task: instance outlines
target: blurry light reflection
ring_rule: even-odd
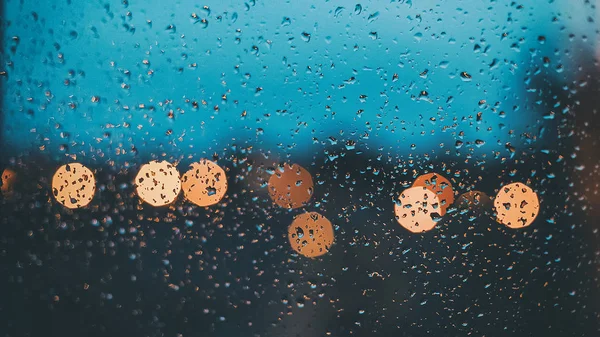
[[[454,191],[452,186],[449,180],[442,176],[436,173],[428,173],[418,177],[413,184],[413,186],[422,186],[426,188],[437,195],[440,202],[440,208],[438,212],[441,216],[445,215],[447,208],[454,203]]]
[[[153,161],[142,166],[137,174],[134,182],[136,186],[136,192],[141,199],[152,206],[158,207],[167,205],[175,201],[181,189],[181,181],[176,167],[166,161]]]
[[[529,187],[522,183],[512,183],[501,187],[494,200],[494,205],[497,221],[505,225],[510,228],[522,228],[531,225],[537,216],[539,212],[540,203],[537,194]]]
[[[14,192],[14,186],[16,182],[17,178],[17,173],[13,170],[9,168],[6,168],[2,173],[1,178],[2,182],[2,186],[0,187],[0,191],[5,198],[10,198],[13,196]]]
[[[64,206],[68,208],[73,209],[87,206],[92,200],[94,196],[96,188],[96,184],[94,175],[91,170],[79,163],[72,163],[61,166],[57,169],[52,180],[52,193],[55,199]]]
[[[327,218],[316,212],[308,212],[296,216],[292,223],[288,228],[288,237],[291,247],[298,253],[307,257],[312,258],[326,254],[329,250],[334,241],[334,232],[332,224]]]
[[[199,162],[190,164],[191,168],[183,175],[181,184],[186,199],[199,206],[210,206],[218,203],[225,195],[228,186],[225,172],[217,163],[204,159]]]
[[[394,210],[397,222],[403,227],[414,233],[419,233],[428,231],[434,228],[439,218],[440,209],[438,196],[433,192],[425,187],[421,186],[415,186],[407,189],[402,192],[394,206]]]
[[[291,165],[286,164],[275,169],[275,173],[271,175],[268,184],[269,194],[271,198],[278,206],[286,208],[298,208],[307,204],[313,194],[314,188],[312,177],[308,171],[299,165],[295,164]]]

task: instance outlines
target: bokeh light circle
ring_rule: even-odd
[[[70,209],[74,209],[87,206],[92,200],[94,196],[96,188],[96,184],[94,175],[90,169],[79,163],[72,163],[61,166],[57,169],[52,179],[52,193],[55,199],[64,206]]]
[[[419,233],[428,231],[434,228],[439,218],[440,209],[438,196],[433,192],[425,187],[421,186],[415,186],[407,189],[402,192],[395,204],[394,210],[396,219],[401,226],[414,233]]]
[[[506,185],[501,188],[497,194],[494,201],[494,205],[497,221],[505,225],[510,228],[522,228],[531,225],[539,213],[540,204],[537,194],[531,188],[524,184],[518,182]]]
[[[167,161],[152,161],[147,164],[143,164],[135,178],[134,182],[136,186],[136,191],[139,197],[148,204],[158,207],[167,205],[175,201],[181,189],[181,182],[177,168]]]
[[[308,171],[299,165],[295,164],[291,165],[286,164],[275,169],[275,173],[269,178],[268,187],[269,195],[274,202],[281,207],[288,208],[298,208],[304,206],[310,199],[314,191],[314,187],[312,177]]]
[[[326,254],[329,250],[334,241],[334,230],[330,221],[319,213],[315,212],[308,212],[296,216],[292,223],[288,228],[288,237],[291,247],[298,253],[304,256],[311,258],[317,257]]]
[[[9,198],[13,196],[14,192],[14,188],[17,180],[17,173],[13,170],[9,168],[6,168],[2,173],[1,177],[2,185],[0,188],[0,191],[5,198]]]
[[[413,184],[413,186],[421,186],[425,187],[437,195],[440,202],[440,207],[439,214],[443,216],[446,212],[447,208],[453,204],[454,200],[454,191],[451,184],[449,180],[441,175],[436,173],[428,173],[418,177]]]
[[[218,203],[224,197],[227,190],[227,178],[224,169],[215,163],[206,159],[202,159],[201,161],[191,164],[191,168],[183,175],[181,183],[185,198],[191,202],[199,206],[210,206]]]

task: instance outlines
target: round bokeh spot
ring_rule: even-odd
[[[74,209],[87,206],[92,200],[94,196],[96,188],[96,184],[94,175],[91,170],[79,163],[72,163],[61,166],[57,169],[52,179],[52,193],[55,199],[64,206],[70,209]]]
[[[395,204],[394,210],[396,219],[401,226],[414,233],[419,233],[428,231],[434,228],[439,218],[440,209],[438,196],[433,192],[425,187],[421,186],[415,186],[407,189],[402,192]]]
[[[2,185],[0,188],[0,191],[5,198],[9,198],[13,196],[14,192],[14,187],[16,183],[17,179],[17,173],[13,170],[9,168],[6,168],[2,173],[1,177]]]
[[[136,192],[141,199],[152,206],[158,207],[167,205],[175,201],[181,189],[181,182],[177,168],[167,161],[151,161],[149,164],[143,164],[135,178]]]
[[[522,183],[512,183],[501,187],[494,200],[494,205],[497,221],[505,225],[510,228],[522,228],[531,225],[539,213],[540,204],[537,194],[529,187]]]
[[[445,215],[446,211],[449,206],[453,204],[454,200],[454,191],[450,182],[448,179],[436,173],[428,173],[418,177],[413,184],[413,186],[420,186],[425,187],[429,190],[436,194],[440,202],[440,210],[437,210],[441,216]]]
[[[314,190],[313,180],[309,172],[299,165],[295,164],[292,165],[286,164],[281,167],[276,168],[274,174],[269,178],[268,187],[269,194],[274,203],[281,207],[294,209],[304,206],[310,199]]]
[[[292,223],[288,228],[288,237],[291,247],[298,253],[304,256],[311,258],[317,257],[326,254],[329,250],[334,241],[334,232],[332,224],[327,218],[316,212],[308,212],[296,216]]]
[[[218,203],[224,197],[228,187],[226,175],[224,169],[215,163],[207,159],[203,159],[197,163],[190,164],[191,168],[182,176],[182,188],[186,199],[199,206],[210,206]]]

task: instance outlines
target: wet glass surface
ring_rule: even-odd
[[[410,1],[372,2],[317,1],[263,2],[70,1],[46,2],[7,0],[1,3],[0,124],[0,336],[393,336],[594,336],[600,334],[600,197],[598,28],[595,1]]]

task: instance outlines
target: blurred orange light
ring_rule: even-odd
[[[199,162],[191,164],[191,168],[182,176],[182,186],[184,194],[187,200],[199,206],[210,206],[218,203],[224,197],[227,190],[227,178],[224,170],[214,162],[204,159]]]
[[[537,194],[529,187],[522,183],[512,183],[502,187],[495,197],[494,205],[497,215],[497,220],[503,224],[510,228],[522,228],[531,225],[539,213],[540,204]]]
[[[95,194],[96,186],[94,175],[91,170],[79,163],[72,163],[61,166],[57,169],[52,180],[52,192],[55,199],[64,206],[70,209],[74,209],[87,206],[92,200]]]
[[[414,233],[419,233],[428,231],[434,228],[437,222],[439,215],[440,209],[438,196],[433,192],[425,187],[421,186],[415,186],[407,189],[402,192],[397,201],[394,208],[396,219],[401,226]]]
[[[436,173],[428,173],[418,177],[413,184],[413,186],[421,186],[425,187],[437,195],[440,202],[440,206],[439,215],[443,216],[445,214],[448,207],[453,204],[454,200],[454,192],[451,184],[449,180],[442,176]]]
[[[326,254],[329,250],[334,241],[334,232],[332,224],[327,218],[316,212],[308,212],[296,216],[292,223],[288,228],[288,237],[291,247],[298,253],[307,257],[312,258]]]
[[[167,205],[175,201],[181,189],[181,182],[177,168],[167,161],[153,161],[142,166],[135,178],[136,192],[141,199],[152,206],[158,207]]]
[[[13,195],[14,191],[14,186],[16,182],[17,178],[17,175],[15,171],[9,168],[6,168],[2,173],[1,177],[2,183],[2,187],[1,185],[0,191],[5,198],[9,198]]]
[[[277,168],[275,173],[270,178],[268,184],[269,195],[274,202],[281,207],[288,208],[296,208],[304,206],[308,202],[312,195],[314,189],[312,177],[308,171],[299,165],[295,164],[291,166],[288,164],[284,164],[283,169]]]

